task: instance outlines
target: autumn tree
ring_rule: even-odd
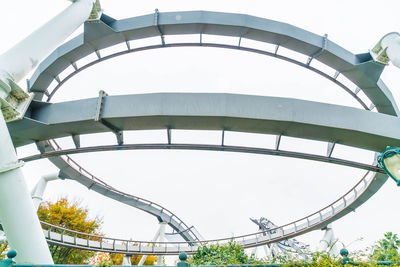
[[[60,198],[56,203],[46,202],[42,203],[39,208],[37,213],[40,220],[47,223],[87,234],[100,235],[99,229],[102,223],[101,219],[97,217],[94,219],[88,219],[88,209],[80,207],[81,202],[70,202],[65,198]],[[94,252],[80,250],[71,248],[67,248],[49,243],[49,248],[55,264],[86,264],[90,258],[94,256]]]
[[[111,254],[110,256],[111,264],[109,265],[122,265],[123,257],[125,255],[121,254]],[[153,266],[157,260],[157,257],[152,255],[149,255],[144,262],[143,265],[149,265]],[[138,264],[143,256],[144,255],[132,255],[130,258],[132,266],[133,265],[138,265]]]
[[[0,260],[2,260],[6,258],[5,255],[5,253],[8,249],[8,245],[6,244],[0,244]]]

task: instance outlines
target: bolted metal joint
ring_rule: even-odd
[[[0,75],[0,108],[6,122],[14,121],[15,120],[22,119],[29,105],[33,98],[33,94],[29,94],[22,90],[6,72],[2,72]]]

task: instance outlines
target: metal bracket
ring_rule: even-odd
[[[74,144],[76,148],[80,148],[80,135],[72,135],[72,137]]]
[[[221,146],[224,146],[225,138],[225,129],[224,131],[223,129],[222,134]]]
[[[339,71],[336,71],[333,77],[335,80],[337,79],[340,73]]]
[[[276,45],[274,54],[277,55],[280,45]]]
[[[282,135],[277,135],[276,138],[275,146],[275,150],[279,150],[279,148],[281,140]]]
[[[97,59],[101,59],[101,55],[99,50],[95,50],[96,56],[99,58]]]
[[[328,143],[327,152],[327,157],[331,157],[332,154],[336,143],[334,142],[330,142]]]
[[[0,112],[2,112],[6,122],[9,122],[22,119],[32,100],[35,94],[31,93],[27,93],[21,88],[14,81],[7,73],[0,73],[0,92],[4,92],[0,96]]]
[[[376,107],[374,103],[371,103],[370,107],[369,108],[370,111],[374,109]]]
[[[380,153],[376,152],[375,151],[374,158],[372,165],[377,166],[378,164],[378,156],[380,156]]]
[[[105,126],[107,128],[114,133],[117,139],[118,145],[122,145],[123,143],[123,131],[122,131],[110,123],[106,121],[102,118],[101,117],[104,104],[104,99],[107,95],[102,89],[99,93],[98,102],[97,102],[95,118],[94,117],[94,121],[98,122]]]
[[[169,145],[171,145],[171,128],[167,128],[167,140]]]
[[[41,154],[45,153],[49,150],[50,146],[48,142],[44,141],[37,141],[35,142],[38,149]]]
[[[78,71],[79,68],[78,67],[76,63],[77,62],[71,62],[71,64],[76,72],[77,71]]]
[[[323,37],[322,47],[317,51],[310,55],[307,61],[307,65],[310,65],[312,60],[320,55],[326,50],[328,41],[328,34],[325,34]]]
[[[94,21],[99,20],[102,14],[102,9],[99,0],[95,0],[97,1],[93,4],[93,8],[90,15],[88,19],[88,21]]]
[[[154,25],[156,25],[161,37],[162,46],[165,46],[165,39],[163,31],[161,28],[161,26],[159,24],[159,18],[160,14],[158,9],[155,9],[154,20]]]

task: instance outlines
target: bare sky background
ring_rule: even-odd
[[[316,162],[278,157],[221,152],[171,151],[126,151],[77,155],[73,157],[94,174],[120,190],[149,199],[168,208],[190,225],[194,225],[205,238],[216,238],[254,232],[258,229],[249,219],[265,216],[277,224],[284,224],[318,210],[337,199],[354,185],[363,176],[363,171],[346,167]],[[98,90],[105,90],[109,95],[160,92],[221,92],[288,97],[359,107],[355,101],[340,88],[318,76],[299,67],[272,58],[239,51],[205,48],[168,48],[132,54],[104,62],[82,72],[66,83],[53,100],[60,101],[98,96]],[[398,1],[369,1],[293,1],[252,1],[164,1],[101,0],[105,14],[118,19],[153,13],[156,7],[161,12],[187,10],[205,10],[248,14],[289,23],[320,35],[327,33],[329,39],[354,53],[365,53],[386,33],[400,30],[398,12],[400,5]],[[80,200],[87,206],[93,216],[101,216],[104,220],[103,233],[108,236],[132,239],[150,240],[158,227],[156,219],[145,213],[98,195],[71,181],[59,181],[49,185],[45,197],[54,201],[61,196]],[[365,239],[350,246],[350,250],[364,248],[383,236],[384,232],[391,231],[400,234],[399,216],[400,191],[392,181],[388,181],[379,192],[361,207],[333,224],[336,236],[346,245],[361,237]],[[0,1],[2,16],[0,51],[4,51],[68,6],[70,2],[50,0],[30,1]],[[227,133],[226,144],[273,147],[274,136]],[[207,132],[173,131],[173,142],[220,143],[221,132]],[[325,153],[327,144],[283,137],[281,148],[309,152]],[[24,168],[28,185],[32,188],[41,175],[56,171],[46,160],[27,164]],[[126,133],[126,142],[166,142],[166,131],[147,131],[136,133]],[[399,70],[389,65],[381,76],[398,100],[400,87]],[[372,161],[372,152],[337,146],[333,155]],[[82,137],[82,145],[115,144],[115,137],[111,134]],[[314,248],[324,233],[320,231],[315,231],[297,238]],[[217,40],[231,43],[237,40],[204,36],[203,42]],[[18,150],[20,156],[35,150],[31,146]],[[72,147],[72,140],[64,139],[59,141],[65,147]],[[166,42],[175,40],[167,35]]]

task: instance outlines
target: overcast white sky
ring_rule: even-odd
[[[205,238],[216,238],[253,232],[258,229],[248,218],[265,216],[277,224],[284,224],[318,210],[338,198],[355,184],[362,176],[362,171],[346,167],[289,158],[219,152],[157,151],[127,151],[100,153],[74,156],[83,166],[115,187],[132,194],[149,199],[168,208],[190,225],[194,225]],[[53,100],[60,101],[97,96],[99,90],[105,90],[109,95],[160,92],[222,92],[290,97],[358,107],[357,103],[339,87],[299,67],[267,57],[236,51],[206,48],[175,48],[149,51],[117,58],[97,65],[81,73],[66,83]],[[398,15],[400,4],[397,0],[380,2],[378,7],[375,1],[309,1],[258,1],[254,0],[242,1],[223,0],[215,1],[157,1],[101,0],[104,12],[110,16],[119,19],[152,13],[156,7],[162,12],[185,10],[206,10],[248,14],[289,23],[320,35],[327,33],[330,39],[354,53],[368,52],[385,33],[400,30]],[[157,228],[157,220],[151,216],[98,195],[71,181],[61,181],[49,185],[45,198],[54,200],[61,196],[82,200],[93,216],[98,215],[104,218],[103,232],[108,236],[147,240],[151,239]],[[400,191],[392,181],[388,181],[381,190],[359,209],[334,223],[335,235],[346,245],[361,237],[365,239],[348,247],[352,250],[370,245],[389,230],[400,234],[398,205],[400,200]],[[69,5],[67,1],[43,0],[35,1],[0,1],[2,16],[0,51],[4,51]],[[274,137],[227,133],[226,144],[269,146],[273,145]],[[219,143],[220,133],[214,132],[197,134],[180,131],[173,131],[173,142],[198,142]],[[32,188],[40,176],[56,170],[46,160],[27,164],[24,168],[28,185]],[[325,153],[325,144],[283,137],[281,148]],[[127,134],[127,142],[166,142],[165,131]],[[400,87],[399,70],[389,65],[381,76],[398,100]],[[361,157],[368,162],[372,153],[337,146],[332,156]],[[113,134],[82,137],[83,145],[116,143]],[[297,238],[314,248],[324,233],[315,231]],[[73,143],[67,139],[59,141],[66,147]],[[215,37],[205,35],[203,41],[214,41]]]

